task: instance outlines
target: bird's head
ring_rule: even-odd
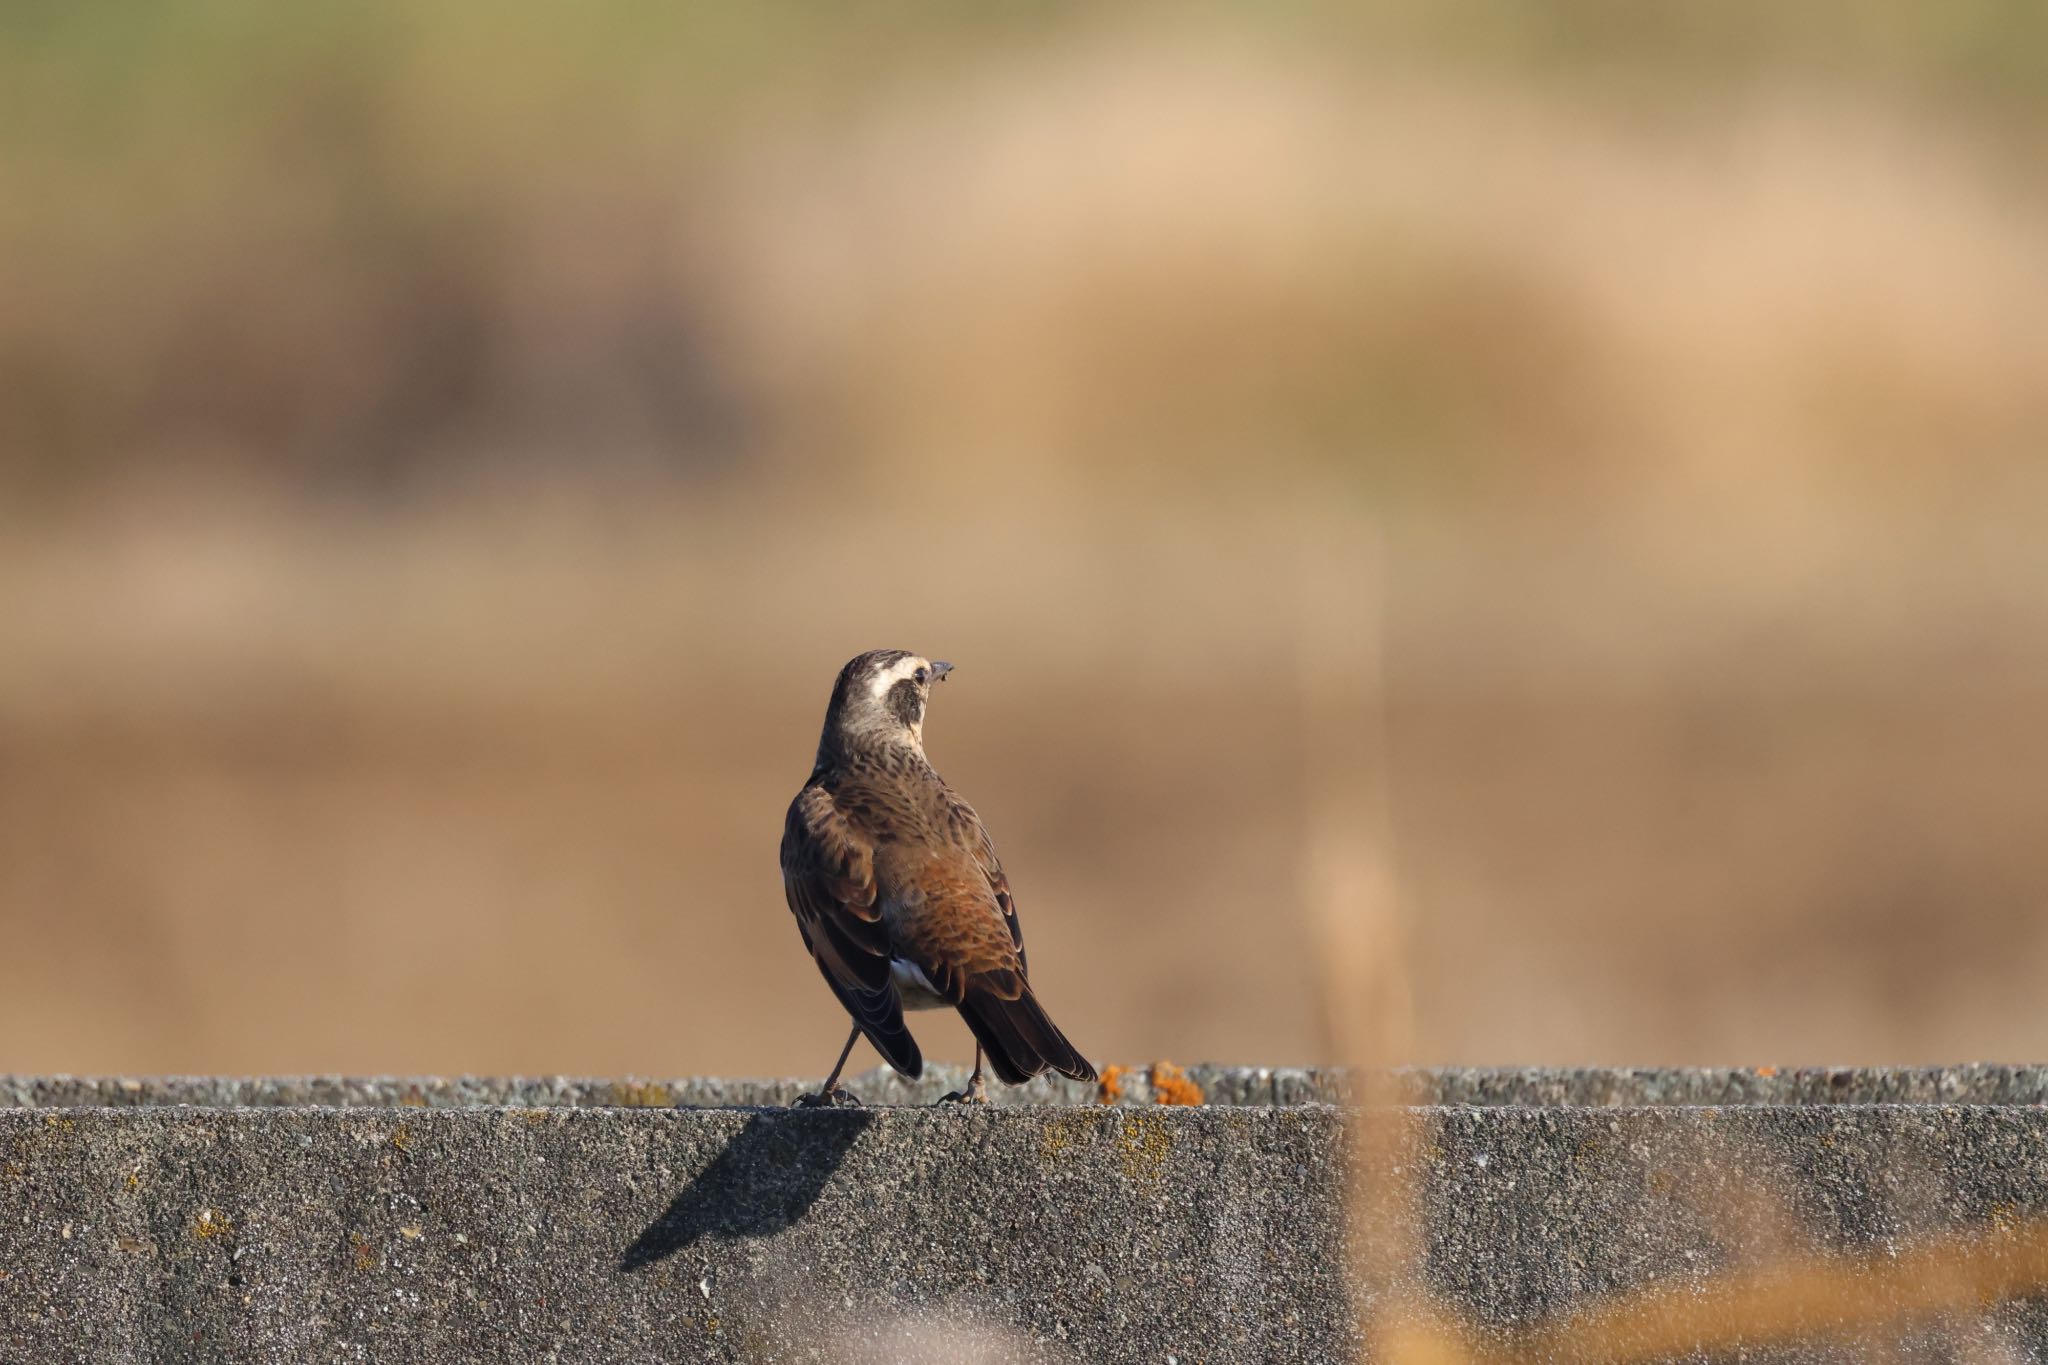
[[[904,742],[921,751],[923,721],[931,687],[953,669],[951,663],[935,662],[905,650],[872,650],[849,661],[839,673],[828,709],[820,755],[826,750]]]

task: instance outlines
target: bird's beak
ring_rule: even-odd
[[[940,681],[953,669],[952,663],[941,661],[933,661],[930,666],[933,683]]]

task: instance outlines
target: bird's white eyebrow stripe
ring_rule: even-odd
[[[918,668],[928,666],[927,661],[920,657],[912,655],[899,660],[888,668],[877,674],[871,685],[871,695],[877,699],[881,699],[896,682],[909,678]]]

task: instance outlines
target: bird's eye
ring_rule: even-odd
[[[913,676],[916,682],[923,685],[928,679],[928,670],[923,667],[919,667],[915,671]]]

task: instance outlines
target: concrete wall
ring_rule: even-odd
[[[2048,1067],[2003,1065],[1910,1068],[1425,1068],[1401,1072],[1418,1102],[1439,1105],[1610,1106],[1888,1103],[2001,1105],[2048,1103]],[[96,1077],[0,1075],[0,1108],[183,1105],[215,1107],[565,1105],[627,1107],[785,1105],[817,1085],[818,1079],[490,1077]],[[1312,1068],[1249,1068],[1194,1065],[1184,1071],[1208,1104],[1297,1105],[1340,1100],[1340,1074]],[[919,1082],[907,1082],[883,1067],[852,1078],[847,1084],[871,1104],[926,1104],[961,1086],[963,1070],[934,1064]],[[990,1086],[991,1100],[1005,1106],[1102,1103],[1102,1089],[1049,1076],[1022,1087]],[[1155,1103],[1152,1066],[1117,1067],[1115,1104],[1144,1107]]]
[[[0,1126],[0,1361],[901,1360],[946,1360],[1329,1361],[1351,1350],[1338,1187],[1339,1113],[1323,1104],[806,1111],[662,1107],[682,1098],[758,1099],[785,1094],[782,1084],[529,1081],[90,1082],[18,1079],[0,1084]],[[1655,1282],[1690,1285],[1715,1269],[1814,1250],[1893,1245],[1942,1229],[2005,1225],[2048,1210],[2048,1109],[2018,1104],[1859,1105],[1867,1093],[2019,1094],[2039,1073],[1984,1069],[1952,1073],[1815,1073],[1819,1081],[1748,1073],[1445,1073],[1424,1078],[1439,1093],[1483,1093],[1496,1103],[1427,1110],[1427,1285],[1477,1325],[1502,1329],[1610,1291]],[[1900,1359],[2030,1359],[2048,1351],[2048,1313],[2023,1302],[1914,1328]],[[1731,1087],[1762,1101],[1720,1108],[1626,1102],[1599,1108],[1502,1102],[1502,1097],[1724,1095]],[[1329,1084],[1302,1073],[1196,1071],[1209,1093],[1240,1097]],[[1802,1359],[1867,1359],[1864,1343],[1815,1348]],[[868,1077],[871,1101],[893,1093]]]

